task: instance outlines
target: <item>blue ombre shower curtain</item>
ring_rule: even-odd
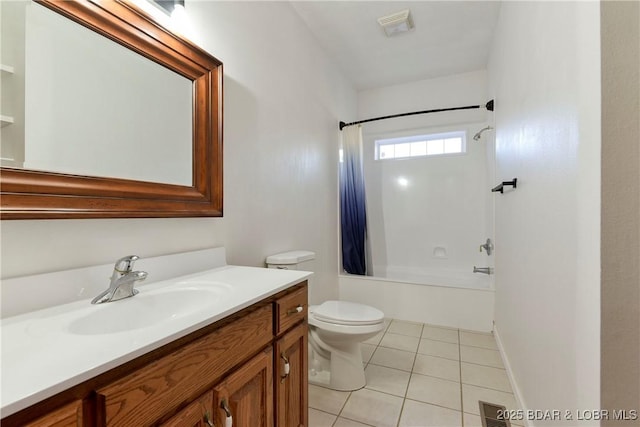
[[[362,138],[361,125],[343,127],[342,134],[342,141],[343,157],[340,166],[340,204],[342,259],[343,268],[348,274],[365,275],[367,271],[366,266],[366,210],[362,150]]]

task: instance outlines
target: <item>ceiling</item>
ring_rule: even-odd
[[[293,7],[337,65],[353,83],[358,90],[368,89],[477,70],[486,68],[493,33],[500,9],[500,1],[292,1]],[[377,22],[377,18],[405,10],[410,8],[415,28],[409,32],[387,37]]]

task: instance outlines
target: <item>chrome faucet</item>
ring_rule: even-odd
[[[91,304],[99,304],[107,302],[115,301],[133,296],[137,294],[138,290],[134,289],[135,282],[145,280],[147,276],[147,272],[141,271],[133,271],[133,264],[140,258],[134,254],[120,259],[115,263],[113,272],[110,281],[109,288],[100,294],[92,300]]]
[[[486,243],[481,245],[480,246],[480,251],[481,253],[484,248],[487,254],[487,255],[491,255],[492,252],[494,248],[494,246],[490,238],[487,238]]]
[[[474,265],[473,272],[474,273],[481,273],[489,275],[493,274],[493,268],[489,267],[483,267],[479,268],[475,266]]]

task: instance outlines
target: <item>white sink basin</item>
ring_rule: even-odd
[[[224,294],[225,290],[221,287],[215,286],[210,286],[206,288],[194,287],[184,287],[167,289],[148,293],[141,292],[133,297],[117,301],[96,305],[94,311],[69,323],[68,328],[69,332],[80,335],[108,334],[134,330],[148,327],[171,321],[196,312],[211,310]]]

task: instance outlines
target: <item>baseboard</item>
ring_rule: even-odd
[[[511,369],[510,362],[508,357],[504,349],[499,333],[497,326],[494,322],[493,333],[500,353],[503,361],[504,365],[518,408],[524,411],[528,409],[516,380]],[[524,422],[526,427],[535,427],[532,420],[527,420],[525,416]]]

